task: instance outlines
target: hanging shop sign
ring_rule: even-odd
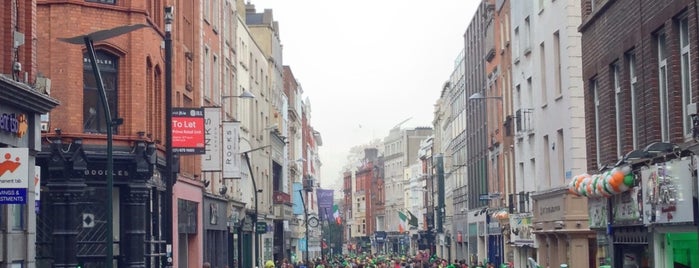
[[[221,108],[217,107],[208,107],[204,108],[205,118],[204,122],[205,136],[205,152],[202,158],[201,171],[221,171]]]
[[[242,161],[240,151],[239,135],[240,129],[240,122],[229,122],[222,122],[223,134],[223,178],[241,178],[241,171]]]
[[[206,150],[205,141],[205,113],[203,108],[173,108],[172,115],[172,149],[174,153],[185,154],[205,154]]]
[[[636,186],[627,191],[613,197],[612,202],[613,218],[614,224],[638,224],[642,223],[642,191],[640,186]]]
[[[512,235],[510,236],[511,242],[518,246],[534,246],[534,237],[532,233],[532,218],[531,214],[527,213],[525,214],[514,214],[510,215],[510,231]]]
[[[27,194],[29,170],[29,166],[28,148],[0,148],[0,177],[0,204],[26,204],[27,200]]]
[[[607,203],[608,199],[602,198],[588,198],[589,222],[589,229],[606,229],[608,222],[608,208]]]
[[[693,190],[691,186],[693,179],[692,173],[696,171],[696,157],[687,157],[680,159],[675,159],[668,162],[660,163],[646,167],[641,169],[643,206],[643,224],[682,223],[689,223],[693,222],[694,216],[693,201]]]

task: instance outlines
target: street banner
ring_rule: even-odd
[[[34,186],[35,200],[35,211],[37,215],[40,211],[40,195],[41,171],[41,167],[39,166],[35,166]]]
[[[300,182],[294,182],[292,186],[293,192],[292,191],[293,214],[296,215],[304,215],[303,200],[302,201],[304,191],[303,190],[303,184]]]
[[[26,204],[27,200],[27,193],[29,172],[29,165],[28,148],[0,148],[0,171],[0,204]]]
[[[205,117],[203,108],[172,108],[172,149],[173,153],[186,154],[204,154],[206,149],[205,142],[205,134],[204,125]]]
[[[208,107],[204,109],[205,118],[204,122],[205,134],[205,152],[202,158],[202,162],[201,171],[221,171],[221,115],[220,117],[221,112],[219,107]]]
[[[319,215],[321,220],[326,220],[331,219],[332,215],[329,213],[332,213],[333,200],[334,190],[330,189],[325,189],[317,188],[316,191]]]
[[[243,166],[240,149],[239,138],[240,126],[240,122],[222,122],[223,134],[223,178],[234,178],[239,179],[242,177],[241,173],[241,169]]]

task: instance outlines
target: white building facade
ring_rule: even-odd
[[[511,1],[512,67],[515,125],[516,202],[516,211],[511,218],[511,227],[520,231],[511,238],[516,247],[514,259],[517,264],[524,265],[528,256],[539,260],[539,264],[545,267],[557,267],[561,264],[588,263],[587,203],[585,199],[569,195],[566,188],[573,174],[586,173],[586,159],[584,120],[584,109],[580,35],[576,29],[581,24],[580,16],[581,10],[580,1],[569,0],[565,1]],[[584,227],[579,224],[568,225],[574,218],[576,222],[585,222]]]

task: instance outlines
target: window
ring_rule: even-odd
[[[669,111],[669,98],[667,76],[667,52],[666,37],[664,33],[662,33],[657,35],[657,44],[658,66],[658,77],[659,75],[658,83],[660,107],[661,125],[661,135],[662,141],[669,141],[670,137],[669,118],[670,118]]]
[[[203,11],[203,15],[204,21],[208,22],[210,17],[211,9],[210,11],[211,5],[210,0],[204,0],[203,3],[202,7]]]
[[[515,64],[518,62],[520,54],[520,42],[519,27],[516,27],[514,30],[514,38],[513,47],[512,49],[514,62]]]
[[[211,66],[210,51],[208,47],[204,47],[204,71],[203,75],[204,79],[204,86],[203,91],[205,99],[206,98],[210,98],[211,96],[212,85],[211,72]]]
[[[620,72],[618,64],[612,64],[613,76],[613,82],[615,97],[615,115],[616,137],[616,143],[617,155],[620,160],[622,156],[622,135],[621,131],[622,127],[622,120],[621,97]]]
[[[547,182],[546,188],[550,188],[552,185],[551,163],[550,155],[551,145],[549,141],[549,136],[544,134],[543,139],[543,155],[544,159],[543,160],[544,170],[546,178],[545,179]]]
[[[541,105],[544,106],[547,104],[547,84],[546,71],[547,73],[546,66],[546,61],[545,44],[543,41],[540,45],[540,74],[541,80],[540,84],[541,90]]]
[[[105,4],[116,4],[116,0],[86,0],[86,2],[102,3]]]
[[[628,54],[627,58],[629,69],[629,77],[631,101],[632,139],[634,149],[638,149],[638,139],[640,127],[639,129],[638,125],[638,101],[637,94],[638,94],[636,69],[635,56],[634,54]]]
[[[544,8],[544,0],[538,0],[538,3],[539,13],[543,12]]]
[[[598,166],[601,166],[601,157],[600,134],[600,101],[599,97],[598,84],[596,79],[591,81],[591,88],[593,96],[594,105],[595,129],[595,135],[596,157],[596,162]]]
[[[562,94],[562,72],[561,59],[560,40],[560,36],[559,31],[556,31],[553,36],[553,49],[554,63],[553,61],[554,67],[554,76],[555,82],[554,80],[555,90],[555,97],[560,97]]]
[[[689,26],[688,19],[686,16],[679,20],[679,38],[681,61],[680,60],[681,75],[681,79],[683,112],[682,117],[683,115],[684,136],[692,136],[692,125],[691,116],[687,115],[687,105],[691,103],[692,101],[691,76],[690,59]]]
[[[553,144],[552,149],[556,151],[558,166],[558,176],[564,181],[569,178],[566,176],[565,157],[565,150],[566,152],[565,143],[563,129],[559,129],[557,132],[557,136],[556,143]]]
[[[9,205],[11,210],[11,218],[12,222],[11,229],[16,231],[23,230],[24,230],[25,224],[25,205],[23,204],[11,204],[13,205]]]
[[[531,43],[530,45],[531,31],[530,18],[526,16],[525,20],[524,37],[524,41],[522,42],[524,47],[524,55],[528,55],[531,51]]]
[[[90,133],[107,133],[107,123],[105,119],[105,112],[100,99],[100,95],[90,59],[88,55],[84,53],[83,70],[83,131]],[[109,111],[112,119],[117,118],[118,98],[117,92],[118,84],[118,58],[103,51],[96,51],[95,56],[100,72],[107,99]],[[112,130],[116,133],[116,127]]]

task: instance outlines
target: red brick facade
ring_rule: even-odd
[[[27,83],[34,84],[36,76],[37,47],[35,41],[37,32],[35,16],[36,16],[36,0],[23,0],[25,1],[4,1],[0,6],[0,22],[3,27],[0,27],[0,40],[3,44],[0,48],[0,73],[5,74],[12,74],[13,70],[14,62],[21,64],[21,72],[15,73],[18,81],[25,81],[25,74]],[[24,44],[18,47],[16,53],[13,48],[15,31],[24,34]],[[17,6],[12,6],[13,2]]]
[[[683,113],[678,20],[680,16],[687,16],[689,31],[692,102],[699,100],[697,90],[699,86],[697,72],[698,47],[696,2],[692,0],[660,1],[648,0],[621,0],[598,3],[593,9],[588,0],[583,3],[583,22],[579,29],[582,35],[583,75],[585,89],[585,102],[588,170],[595,170],[599,168],[598,164],[612,164],[617,162],[617,136],[615,114],[615,100],[613,64],[618,63],[620,73],[621,97],[620,103],[622,122],[621,133],[622,155],[634,149],[642,149],[650,143],[661,141],[662,137],[661,130],[657,33],[662,32],[666,34],[669,104],[669,122],[670,142],[678,144],[685,141],[682,124]],[[637,84],[637,148],[633,148],[630,80],[628,59],[630,55],[635,55]],[[596,136],[595,121],[595,107],[592,81],[597,81],[599,96],[599,137]],[[600,159],[596,159],[598,146]],[[596,145],[598,139],[601,145]]]

